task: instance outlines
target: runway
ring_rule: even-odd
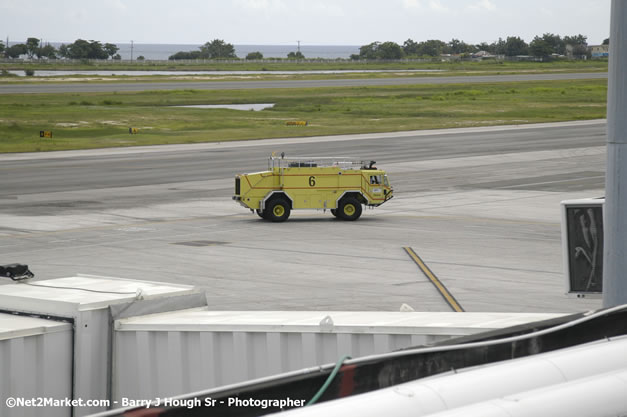
[[[604,191],[605,120],[549,124],[292,139],[28,154],[0,155],[0,247],[3,263],[26,262],[41,280],[84,273],[195,284],[207,289],[210,305],[216,309],[378,310],[395,311],[405,302],[418,311],[448,311],[447,305],[402,248],[412,247],[467,311],[573,312],[600,307],[600,300],[579,300],[564,297],[558,203],[564,199],[602,196]],[[367,210],[358,222],[336,221],[328,212],[298,211],[284,224],[265,223],[231,201],[234,174],[266,169],[266,158],[273,151],[284,151],[287,155],[352,156],[376,160],[379,167],[388,170],[396,197],[377,210]],[[197,247],[188,243],[201,241],[207,243]]]
[[[301,89],[327,87],[348,87],[435,84],[458,84],[534,81],[594,79],[607,79],[607,73],[552,73],[550,74],[525,74],[474,76],[423,76],[394,78],[334,79],[306,80],[256,81],[249,80],[243,81],[215,81],[139,82],[126,83],[114,82],[94,82],[40,83],[0,84],[0,94],[45,93],[69,93],[152,91],[189,89],[198,90],[229,90],[252,89],[285,88],[296,88]]]

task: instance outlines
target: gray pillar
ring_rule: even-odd
[[[607,139],[606,194],[604,213],[604,234],[603,307],[610,307],[627,303],[627,112],[627,0],[612,0],[611,7],[610,42],[607,122],[608,135]]]

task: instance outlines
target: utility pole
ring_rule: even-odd
[[[131,40],[131,56],[130,60],[133,61],[133,46],[134,48],[133,40]]]
[[[606,193],[604,211],[604,255],[603,278],[603,307],[607,308],[627,303],[627,120],[624,115],[627,110],[627,2],[620,0],[611,0],[609,72],[608,86],[607,129]]]

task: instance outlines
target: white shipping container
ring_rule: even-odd
[[[111,358],[112,352],[111,344],[112,320],[109,306],[142,300],[146,303],[161,301],[165,298],[196,293],[193,287],[189,286],[156,282],[92,276],[78,276],[73,277],[0,286],[0,310],[38,314],[71,319],[74,325],[73,364],[73,398],[82,401],[110,399]],[[73,415],[77,417],[107,410],[103,406],[74,407]]]
[[[388,352],[406,347],[423,345],[452,338],[557,317],[561,314],[505,313],[438,313],[396,312],[325,312],[209,311],[205,309],[190,310],[123,319],[115,321],[112,399],[119,402],[123,397],[137,400],[168,397],[333,362],[347,354],[356,357]]]
[[[12,401],[46,398],[62,401],[72,396],[72,325],[68,323],[16,315],[0,313],[0,416],[7,417],[71,417],[71,408],[63,406],[40,406],[20,404],[15,405]]]

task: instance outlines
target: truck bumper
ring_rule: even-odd
[[[378,207],[382,205],[386,202],[393,198],[393,195],[389,195],[385,197],[384,201],[378,204],[367,204],[367,206],[372,207]]]
[[[251,209],[251,207],[250,207],[243,202],[241,196],[238,196],[236,195],[232,197],[232,200],[236,201],[238,203],[243,207],[249,209]]]

